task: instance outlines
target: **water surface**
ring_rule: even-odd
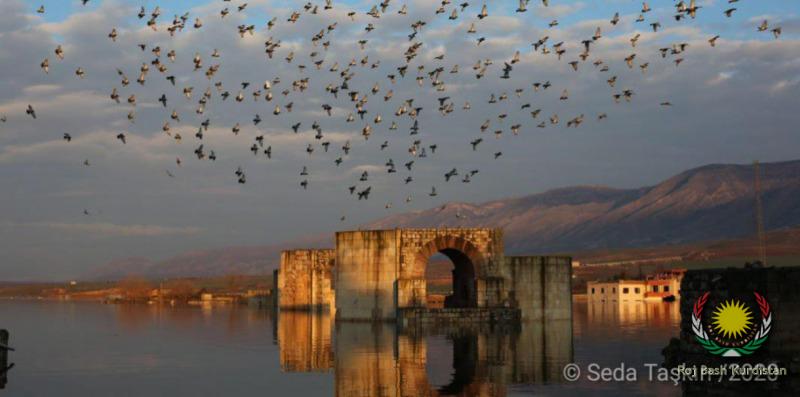
[[[8,373],[8,383],[0,395],[19,396],[86,396],[90,395],[149,396],[287,395],[292,396],[431,396],[440,395],[489,396],[524,395],[629,394],[671,396],[680,394],[680,387],[647,381],[603,383],[583,379],[570,384],[560,375],[564,365],[574,361],[583,367],[594,362],[604,366],[626,365],[641,368],[644,363],[662,363],[661,350],[678,331],[678,303],[637,303],[624,306],[575,303],[573,323],[528,324],[518,329],[501,328],[398,330],[392,325],[333,323],[330,316],[285,312],[277,316],[265,310],[238,306],[190,307],[166,307],[142,305],[108,305],[86,302],[56,302],[0,300],[0,327],[11,331],[11,344],[18,349],[9,356],[15,367]]]

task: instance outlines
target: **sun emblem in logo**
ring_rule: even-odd
[[[742,301],[736,299],[723,301],[713,309],[710,318],[710,323],[707,328],[703,321],[703,310],[709,296],[709,292],[705,292],[695,303],[692,314],[692,330],[697,341],[710,353],[727,357],[737,357],[753,354],[767,339],[772,325],[772,315],[769,304],[765,298],[754,291],[755,302],[758,306],[758,314],[760,314],[760,321],[755,319],[755,315],[749,306]]]
[[[744,305],[741,301],[734,300],[724,302],[717,307],[713,314],[712,327],[720,334],[726,338],[739,338],[747,334],[752,327],[752,311]]]

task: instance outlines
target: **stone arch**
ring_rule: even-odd
[[[485,266],[485,259],[480,249],[474,244],[468,240],[462,237],[454,235],[442,235],[434,238],[423,244],[416,254],[415,262],[426,266],[428,259],[437,252],[445,255],[452,260],[454,259],[449,255],[454,255],[463,254],[471,261],[475,269],[476,278],[484,276],[483,269]]]
[[[416,254],[415,261],[420,267],[424,275],[429,258],[436,253],[441,253],[450,259],[454,266],[452,273],[453,293],[446,298],[444,307],[478,307],[478,279],[482,277],[485,260],[479,248],[465,238],[454,235],[441,235],[423,244]]]

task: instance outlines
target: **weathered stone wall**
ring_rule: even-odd
[[[272,291],[273,306],[278,308],[280,300],[280,290],[279,286],[280,270],[278,269],[273,270]]]
[[[281,255],[281,266],[278,279],[278,288],[279,302],[278,306],[282,309],[314,309],[318,310],[325,309],[331,309],[335,307],[335,297],[333,289],[333,279],[335,259],[335,250],[329,249],[315,249],[313,250],[293,250],[283,251]]]
[[[503,285],[503,254],[502,231],[498,229],[476,228],[442,228],[438,229],[404,229],[377,231],[354,231],[337,233],[336,284],[337,318],[349,320],[395,320],[397,308],[426,307],[425,271],[429,257],[437,252],[444,251],[457,252],[461,260],[469,262],[468,266],[472,268],[478,281],[476,285],[477,303],[478,307],[499,306],[505,293]]]
[[[399,310],[426,307],[427,300],[425,272],[430,256],[439,251],[454,261],[458,278],[454,286],[450,307],[505,308],[518,309],[522,320],[540,320],[571,319],[571,259],[567,257],[505,257],[503,251],[502,230],[486,228],[444,228],[440,229],[407,229],[337,232],[335,250],[295,250],[282,252],[280,271],[276,280],[280,309],[333,308],[337,319],[363,321],[397,321]]]
[[[311,296],[312,300],[312,307],[335,310],[335,292],[334,287],[335,261],[336,253],[334,249],[314,250],[314,254],[312,262]]]
[[[543,318],[544,305],[543,268],[539,259],[535,257],[524,257],[508,256],[506,259],[506,265],[510,283],[509,288],[509,300],[511,305],[521,310],[521,319],[526,320],[538,320]]]
[[[478,306],[481,307],[502,307],[506,306],[507,299],[507,294],[506,279],[503,277],[485,277],[477,280]]]
[[[558,320],[572,320],[572,293],[571,289],[572,275],[571,257],[561,257],[547,256],[541,258],[544,269],[543,273],[544,275],[543,283],[545,300],[544,305],[544,317],[545,321]]]
[[[563,320],[572,318],[572,308],[571,283],[572,271],[570,257],[545,256],[506,256],[506,273],[509,281],[508,292],[509,305],[520,309],[522,321],[545,319],[550,320]]]
[[[397,280],[397,308],[411,308],[415,307],[422,308],[427,307],[427,284],[426,279],[401,279]]]
[[[464,253],[474,263],[477,278],[490,277],[496,277],[501,275],[504,252],[503,251],[503,237],[501,229],[482,228],[428,228],[426,229],[399,229],[400,235],[400,278],[405,279],[424,278],[428,260],[434,253],[447,249],[454,249]]]
[[[336,319],[370,321],[394,320],[396,316],[395,311],[396,306],[395,289],[398,276],[399,252],[399,230],[385,230],[383,231],[352,231],[336,233],[336,285],[335,292],[337,305]]]
[[[398,294],[398,308],[425,307],[425,273],[429,258],[437,252],[442,252],[449,256],[447,252],[459,252],[460,259],[451,257],[450,260],[467,260],[475,270],[477,302],[478,307],[498,305],[497,298],[502,294],[496,291],[498,280],[502,280],[503,246],[502,230],[487,228],[427,228],[425,229],[399,229],[400,246]]]

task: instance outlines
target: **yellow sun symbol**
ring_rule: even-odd
[[[713,326],[718,333],[727,338],[738,338],[749,330],[752,325],[752,312],[742,302],[735,300],[724,302],[717,307],[713,314]]]

